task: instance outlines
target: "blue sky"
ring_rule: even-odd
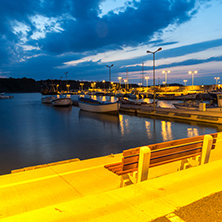
[[[118,82],[119,75],[125,79],[127,70],[130,83],[141,83],[142,63],[144,63],[144,76],[149,77],[149,84],[152,84],[152,71],[153,59],[152,54],[145,53],[147,50],[154,51],[162,46],[162,51],[156,52],[156,82],[162,83],[165,78],[162,70],[171,70],[166,79],[168,83],[183,83],[183,80],[187,80],[187,86],[192,84],[191,76],[187,72],[198,70],[194,77],[194,84],[215,84],[215,77],[219,77],[222,84],[222,0],[89,0],[1,0],[0,15],[0,78],[19,78],[26,77],[38,80],[45,79],[56,79],[65,78],[64,72],[68,72],[67,79],[94,81],[109,80],[109,70],[106,65],[115,64],[111,69],[111,81]]]

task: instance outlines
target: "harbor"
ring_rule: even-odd
[[[220,212],[210,211],[209,205],[204,205],[204,198],[208,197],[208,204],[216,200],[220,203],[221,183],[221,177],[217,177],[222,173],[221,160],[222,156],[221,147],[222,139],[218,137],[215,149],[211,151],[209,164],[178,171],[178,162],[149,169],[149,179],[140,183],[119,188],[120,178],[103,167],[106,164],[113,163],[121,160],[122,154],[110,155],[81,161],[76,159],[19,169],[9,174],[0,177],[0,192],[1,204],[0,217],[1,221],[79,221],[153,221],[163,221],[168,218],[181,219],[181,215],[186,212],[185,206],[200,202],[201,209],[205,211],[207,220],[215,219],[216,222],[221,216]],[[203,221],[198,213],[198,208],[197,208],[193,216],[185,221]],[[185,214],[186,218],[190,214]],[[216,193],[219,198],[215,197]]]
[[[5,222],[135,222],[222,222],[222,134],[222,59],[221,52],[222,40],[221,19],[222,0],[190,1],[103,0],[99,1],[23,1],[19,0],[10,2],[3,0],[1,6],[0,107],[0,221]]]

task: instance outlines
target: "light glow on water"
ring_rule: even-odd
[[[145,117],[141,117],[122,113],[118,116],[85,112],[74,106],[64,108],[47,105],[41,103],[41,93],[25,93],[23,94],[12,94],[15,98],[8,100],[0,100],[0,174],[10,173],[11,170],[31,166],[75,158],[84,159],[92,158],[111,154],[120,153],[125,149],[178,139],[222,131],[221,126],[199,124],[192,122],[181,122]],[[76,100],[79,97],[71,95],[71,98]],[[116,101],[116,98],[110,97],[111,101]],[[94,96],[93,99],[101,98]]]

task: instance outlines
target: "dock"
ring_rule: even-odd
[[[202,111],[185,110],[180,109],[168,108],[156,107],[155,111],[154,112],[153,107],[149,107],[143,106],[125,104],[121,104],[120,112],[123,113],[133,114],[139,116],[158,117],[158,118],[169,119],[169,118],[174,119],[178,119],[182,120],[200,122],[205,123],[218,124],[222,124],[222,112]]]
[[[112,154],[108,156],[100,157],[81,161],[77,159],[38,166],[31,168],[24,168],[13,173],[0,176],[0,218],[2,222],[13,221],[45,221],[49,222],[54,221],[124,221],[158,221],[158,218],[175,216],[177,210],[183,210],[183,207],[201,200],[206,197],[215,201],[215,194],[222,192],[222,177],[218,176],[222,174],[222,152],[221,148],[222,138],[217,143],[215,149],[211,151],[210,163],[177,172],[178,163],[172,163],[166,166],[161,166],[150,169],[148,180],[140,183],[119,188],[120,178],[103,167],[106,164],[119,161],[121,158],[121,154]],[[199,210],[204,208],[202,203],[200,208],[196,208],[195,221],[202,221],[196,218],[199,214]],[[212,221],[211,218],[218,215],[219,212],[212,212],[208,221]],[[208,204],[204,212],[210,209]],[[193,221],[195,220],[191,219],[185,221]]]

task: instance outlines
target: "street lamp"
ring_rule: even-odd
[[[185,85],[186,88],[186,84],[187,80],[183,80],[183,81]]]
[[[147,53],[152,53],[153,55],[153,80],[154,94],[154,99],[153,100],[154,104],[153,108],[154,108],[153,110],[155,111],[155,100],[156,95],[155,80],[155,53],[162,50],[162,48],[158,48],[156,51],[152,52],[148,50]]]
[[[110,65],[111,66],[107,65],[105,66],[109,68],[109,82],[111,82],[111,68],[113,65],[114,64]]]
[[[167,73],[170,73],[170,70],[165,71],[164,69],[162,72],[164,75],[165,73],[165,84],[167,84]]]
[[[83,90],[84,83],[80,83],[81,89],[82,92]]]
[[[145,77],[147,83],[147,87],[148,87],[148,83],[149,77]]]
[[[221,77],[216,77],[214,78],[216,81],[216,85],[217,87],[217,82],[220,78]]]
[[[118,77],[119,83],[119,89],[121,89],[121,83],[122,77]]]
[[[124,80],[125,84],[125,90],[126,88],[127,80]]]
[[[193,71],[190,71],[187,73],[192,75],[192,85],[193,87],[194,79],[194,74],[197,74],[197,71],[191,72]]]
[[[105,80],[101,81],[104,83],[104,91],[105,89]]]

